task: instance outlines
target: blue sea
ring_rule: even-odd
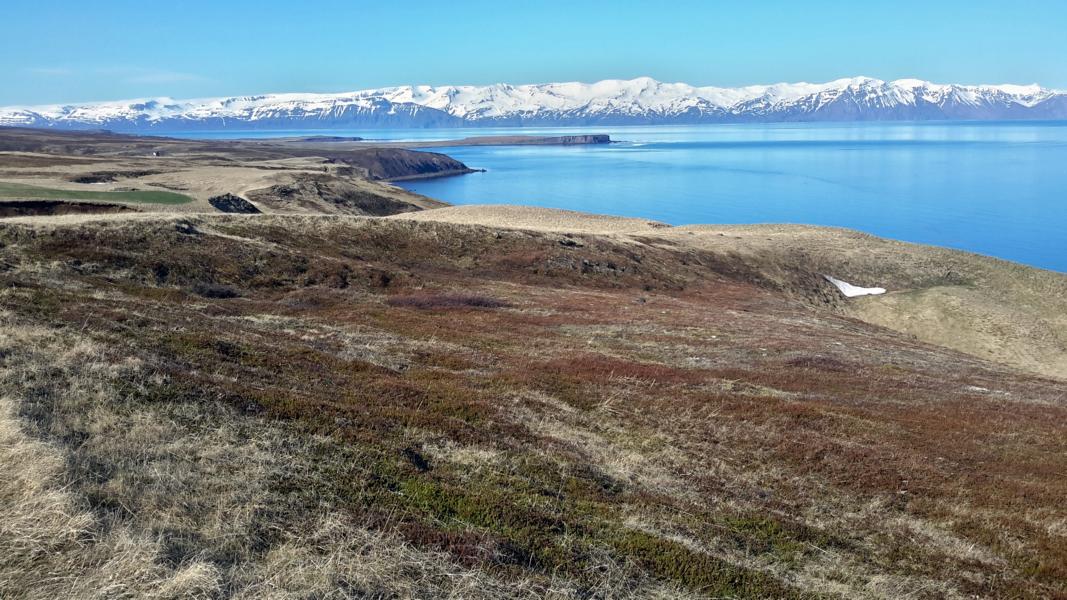
[[[1067,122],[997,123],[757,124],[692,126],[586,127],[571,129],[490,129],[348,132],[298,132],[302,134],[341,134],[386,139],[452,139],[474,135],[607,133],[619,143],[596,146],[531,146],[434,148],[486,173],[403,183],[405,188],[455,204],[514,203],[647,218],[674,224],[711,223],[801,223],[847,227],[890,238],[968,250],[1067,273]]]

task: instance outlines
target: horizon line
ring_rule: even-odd
[[[212,95],[180,98],[172,96],[143,96],[102,100],[1,105],[0,109],[24,109],[76,105],[97,105],[126,102],[167,100],[183,102],[237,98],[296,95],[335,96],[373,91],[407,88],[483,88],[502,85],[516,87],[577,84],[582,85],[593,85],[609,82],[632,82],[644,79],[667,85],[683,85],[698,89],[737,90],[748,88],[768,88],[778,86],[827,85],[839,82],[861,80],[890,84],[905,81],[914,81],[937,86],[956,86],[969,88],[1025,87],[1036,87],[1042,90],[1059,94],[1067,93],[1067,90],[1045,86],[1036,82],[1023,84],[1017,83],[941,83],[914,77],[904,77],[893,79],[884,79],[862,75],[837,78],[822,82],[808,81],[782,81],[771,83],[757,83],[734,86],[698,85],[682,81],[664,81],[648,75],[629,78],[610,78],[593,81],[549,81],[530,83],[520,83],[498,82],[486,84],[401,84],[334,91],[294,91]]]

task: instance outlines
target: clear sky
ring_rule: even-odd
[[[529,83],[651,76],[660,80],[726,86],[785,81],[824,81],[858,74],[888,79],[910,77],[956,83],[1035,83],[1067,89],[1067,0],[868,0],[744,1],[508,0],[244,1],[2,0],[3,33],[0,37],[0,105],[90,101],[166,95],[179,98],[289,91],[342,91],[402,84],[444,84]]]

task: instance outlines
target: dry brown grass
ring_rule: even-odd
[[[288,221],[196,218],[185,221],[127,221],[0,229],[0,306],[5,306],[0,391],[17,412],[3,435],[53,456],[24,471],[11,493],[64,528],[77,521],[81,567],[61,552],[39,553],[40,544],[66,540],[53,524],[38,530],[21,510],[22,545],[0,580],[16,597],[39,571],[61,573],[64,581],[97,582],[122,549],[138,548],[118,575],[134,596],[193,591],[212,597],[673,597],[679,594],[737,597],[1056,597],[1065,593],[1065,385],[921,343],[794,300],[719,259],[591,237],[572,247],[550,236],[436,224],[301,218]],[[507,307],[479,307],[465,301],[390,303],[394,298],[489,298]],[[229,286],[237,297],[197,294],[199,285]],[[40,597],[63,594],[43,585]]]
[[[251,421],[209,400],[183,405],[126,405],[130,388],[167,384],[165,376],[78,333],[22,324],[6,312],[0,313],[0,388],[15,397],[0,397],[0,556],[0,598],[268,598],[447,597],[464,598],[543,597],[568,598],[586,594],[565,579],[500,578],[456,564],[446,553],[419,551],[389,531],[370,530],[326,505],[309,514],[286,513],[287,501],[270,490],[272,481],[330,445],[327,440],[311,438],[256,418]],[[682,591],[635,579],[640,576],[606,556],[593,581],[606,596],[682,598]],[[80,443],[63,451],[72,438]]]
[[[94,598],[117,597],[162,598],[214,598],[219,591],[216,567],[196,558],[170,569],[161,564],[162,548],[158,539],[123,524],[105,527],[80,495],[71,491],[64,454],[60,449],[26,435],[23,424],[14,413],[21,403],[8,396],[0,397],[0,543],[0,595],[12,598]],[[19,383],[43,377],[54,378],[53,382],[76,407],[104,392],[103,381],[116,372],[124,370],[124,366],[101,362],[95,346],[82,340],[64,348],[56,343],[62,341],[42,328],[15,325],[7,315],[0,315],[4,327],[0,336],[0,353],[6,358],[1,380],[6,393],[18,393]],[[26,349],[35,347],[49,358],[40,362],[24,356]]]

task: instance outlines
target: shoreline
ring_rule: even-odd
[[[325,149],[332,150],[352,148],[399,148],[415,150],[430,148],[443,148],[489,146],[562,146],[585,145],[606,145],[616,143],[608,134],[576,134],[572,135],[548,136],[513,135],[499,136],[477,136],[454,139],[436,140],[410,140],[404,141],[376,140],[351,137],[328,136],[307,136],[283,138],[258,139],[236,138],[231,141],[266,145],[279,144],[290,145],[306,149]]]
[[[488,171],[486,169],[472,168],[467,168],[431,173],[416,174],[390,178],[386,178],[379,180],[387,183],[413,181],[453,177],[476,173],[483,173]],[[453,206],[452,204],[439,199],[433,198],[435,200],[447,206]]]
[[[156,192],[163,189],[194,198],[189,207],[159,206],[154,203],[138,204],[136,209],[194,211],[211,197],[231,193],[240,195],[259,190],[298,188],[306,196],[321,188],[323,179],[330,180],[331,193],[356,195],[356,187],[375,194],[388,184],[388,193],[405,202],[431,208],[449,203],[410,189],[402,184],[487,172],[486,168],[468,166],[446,154],[448,147],[521,145],[531,146],[611,144],[610,136],[598,134],[559,136],[484,136],[432,141],[386,142],[339,136],[310,136],[261,140],[195,140],[18,128],[0,128],[0,141],[5,143],[6,168],[3,180],[50,189],[57,198],[70,191],[72,201],[84,200],[82,194],[115,194],[100,201],[123,203],[119,194],[131,191]],[[997,253],[941,243],[946,247],[975,252],[1057,273],[1064,273],[1051,267]],[[938,240],[910,240],[915,242],[938,245]],[[701,219],[698,214],[692,223],[723,221]],[[0,193],[8,201],[20,200],[14,195]],[[216,156],[232,159],[228,164],[218,163]],[[805,222],[800,220],[780,219],[768,222]],[[330,211],[335,207],[325,204],[317,208]],[[421,149],[398,148],[405,145]]]

